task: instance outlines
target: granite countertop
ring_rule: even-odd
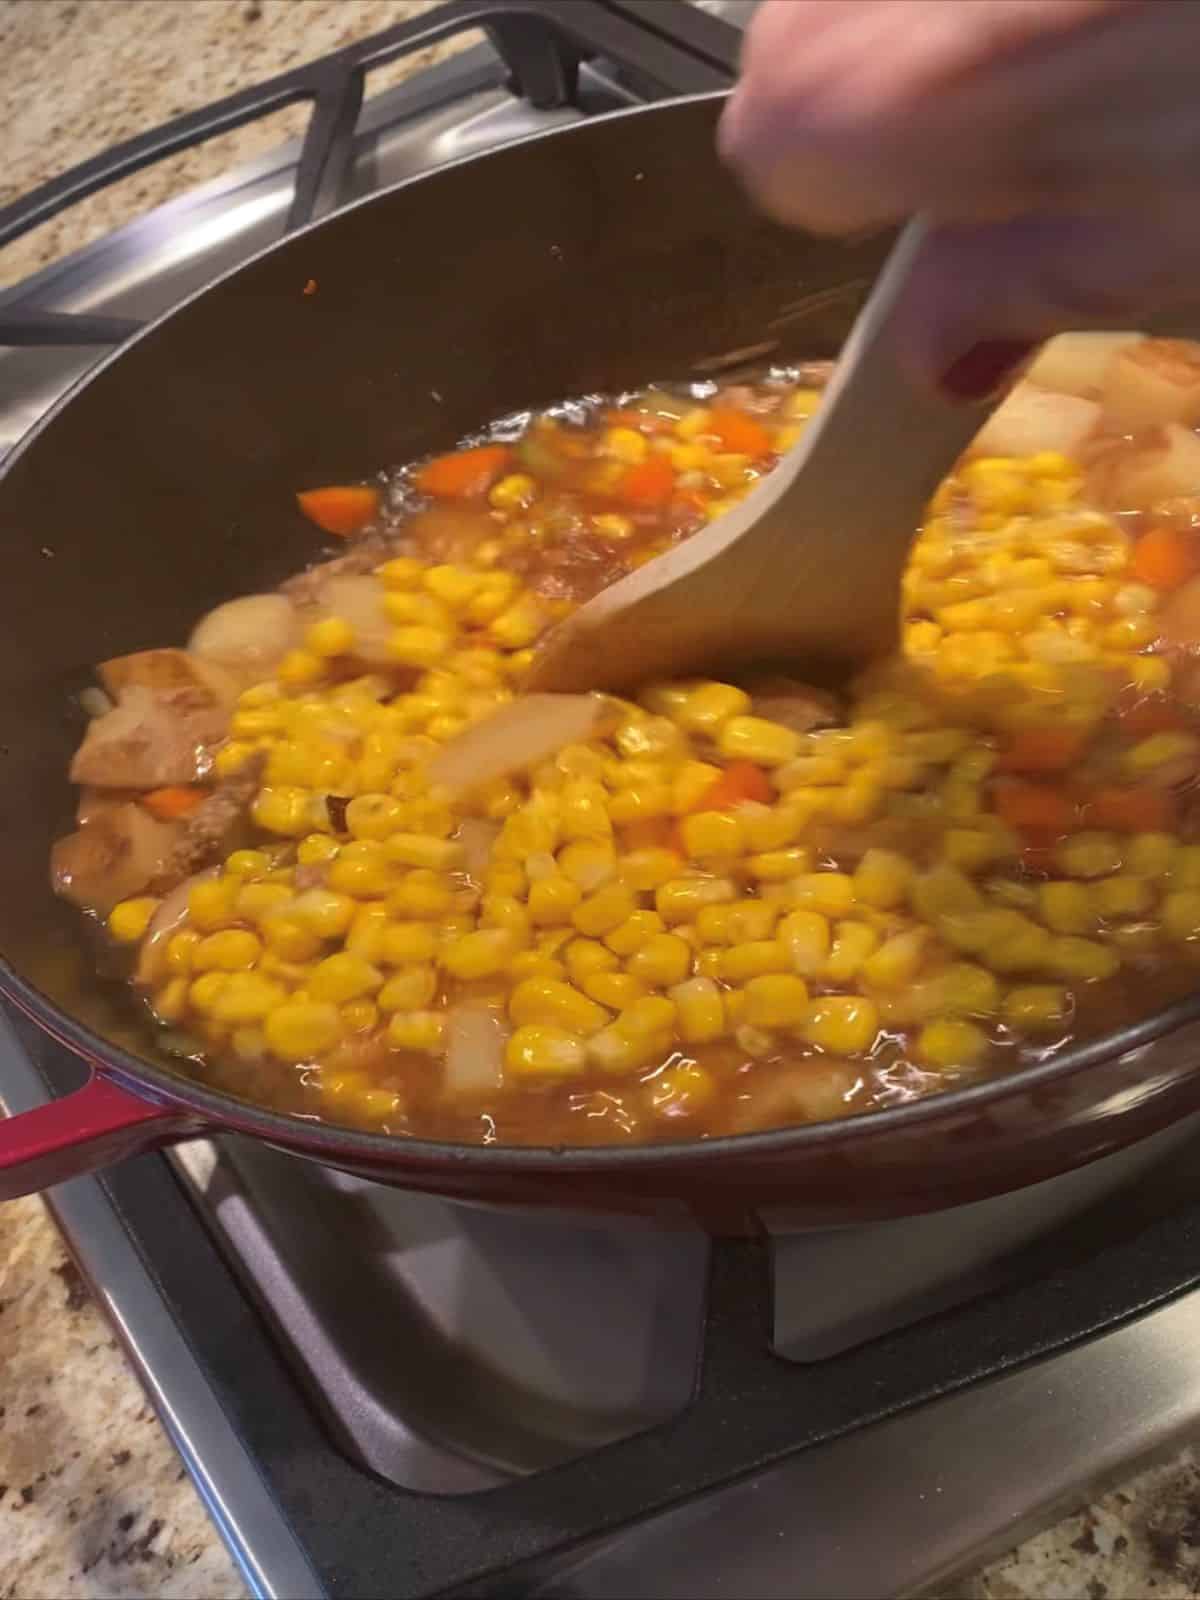
[[[234,1600],[247,1592],[144,1395],[40,1201],[30,1198],[0,1210],[0,1600],[45,1600],[52,1595],[101,1600],[160,1595],[165,1600]],[[3,131],[0,204],[92,154],[168,117],[427,9],[432,0],[0,0],[0,127]],[[1143,1473],[940,1595],[946,1600],[1125,1600],[1200,1600],[1200,1458],[1189,1448],[1164,1465]],[[291,109],[154,166],[53,220],[0,253],[0,285],[10,283],[190,185],[297,132],[304,112]],[[373,91],[425,62],[434,52],[426,52],[372,78]]]

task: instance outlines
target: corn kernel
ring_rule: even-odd
[[[665,922],[657,912],[646,909],[641,909],[633,912],[614,928],[603,935],[603,942],[613,953],[622,958],[630,956],[651,938],[665,930]]]
[[[276,912],[264,916],[259,924],[263,943],[267,951],[279,959],[288,962],[305,962],[316,956],[321,950],[321,939],[309,929],[285,915]]]
[[[871,846],[863,855],[853,876],[853,891],[856,897],[868,905],[885,910],[891,909],[903,903],[914,875],[913,863],[897,852]]]
[[[669,989],[669,997],[676,1006],[678,1030],[681,1040],[687,1044],[698,1044],[710,1042],[720,1037],[725,1032],[725,1009],[721,990],[711,977],[697,976],[685,980]]]
[[[566,967],[573,982],[582,986],[585,979],[597,973],[614,971],[618,965],[618,957],[603,944],[596,940],[584,938],[570,940],[563,952]]]
[[[833,943],[825,966],[824,975],[831,983],[848,984],[856,977],[865,962],[880,942],[878,931],[864,923],[851,921],[841,921],[835,926]]]
[[[637,908],[636,896],[626,884],[611,881],[602,886],[576,906],[571,915],[571,920],[578,931],[588,937],[599,938],[610,933],[629,918]]]
[[[554,1024],[569,1028],[585,1036],[596,1032],[609,1021],[609,1014],[602,1006],[571,985],[556,979],[528,978],[517,984],[509,995],[508,1008],[510,1019],[519,1026],[529,1023]]]
[[[212,1003],[211,1014],[217,1022],[239,1026],[260,1022],[269,1017],[287,999],[287,992],[282,985],[256,972],[239,971],[230,974]]]
[[[394,879],[382,846],[377,840],[355,840],[341,849],[337,858],[330,863],[326,875],[326,884],[330,890],[359,899],[372,899],[384,896],[392,886]]]
[[[1177,889],[1193,889],[1200,888],[1200,846],[1187,845],[1176,847],[1172,857],[1169,875],[1171,886]]]
[[[717,1095],[717,1084],[711,1073],[696,1063],[682,1060],[669,1066],[654,1079],[651,1102],[655,1114],[667,1118],[690,1115],[703,1110]]]
[[[395,1011],[389,1020],[387,1034],[389,1044],[392,1048],[436,1055],[443,1053],[445,1045],[446,1019],[443,1014],[435,1011],[417,1009],[410,1011]]]
[[[489,494],[489,502],[494,508],[504,511],[514,511],[523,509],[531,504],[537,498],[538,486],[532,477],[524,473],[514,473],[505,476],[494,485]]]
[[[430,869],[420,868],[408,872],[402,880],[391,889],[385,902],[388,913],[400,919],[440,920],[451,913],[455,904],[455,894],[449,882]],[[492,888],[492,875],[489,873],[489,893],[499,894],[501,890]]]
[[[355,644],[355,635],[352,625],[344,618],[333,616],[319,620],[310,625],[305,634],[305,648],[311,655],[319,659],[332,658],[349,653]]]
[[[1097,906],[1086,885],[1066,881],[1054,881],[1038,886],[1038,907],[1041,918],[1052,931],[1062,934],[1084,934],[1094,931],[1097,920]]]
[[[916,1041],[916,1054],[924,1064],[938,1070],[973,1067],[986,1056],[989,1046],[987,1035],[975,1024],[958,1019],[946,1018],[930,1022],[923,1027]]]
[[[438,947],[438,935],[434,927],[426,922],[385,920],[377,930],[372,958],[385,964],[398,966],[433,961]]]
[[[261,941],[252,933],[239,929],[227,929],[209,935],[195,946],[192,957],[192,969],[198,972],[219,970],[227,972],[247,971],[255,965],[262,953]]]
[[[812,856],[809,850],[794,846],[789,848],[756,853],[746,859],[745,866],[750,875],[762,882],[786,882],[809,872],[812,865]]]
[[[689,813],[698,807],[722,775],[722,769],[710,763],[688,759],[678,770],[673,777],[671,788],[671,811],[678,816]]]
[[[1119,959],[1113,950],[1099,943],[1074,936],[1062,935],[1051,940],[1048,965],[1053,975],[1068,979],[1074,978],[1086,981],[1099,980],[1113,976],[1119,968]]]
[[[914,879],[910,889],[910,899],[914,910],[925,922],[936,923],[942,916],[982,909],[984,902],[974,885],[959,869],[943,864]]]
[[[732,946],[724,951],[720,968],[721,975],[726,981],[741,982],[754,976],[794,971],[794,963],[790,948],[782,939],[749,941]]]
[[[790,913],[781,920],[776,931],[777,940],[788,950],[791,970],[805,977],[816,978],[822,973],[830,951],[831,937],[829,922],[821,913],[809,910],[798,910]]]
[[[122,901],[113,907],[107,921],[107,928],[112,937],[120,943],[136,943],[144,936],[160,903],[158,898],[145,896]]]
[[[163,1022],[174,1023],[182,1020],[187,1011],[189,986],[187,978],[183,976],[175,976],[153,993],[152,1008],[156,1016]]]
[[[790,883],[790,902],[798,909],[819,912],[826,916],[843,916],[855,905],[855,882],[849,875],[839,872],[817,872],[796,876]]]
[[[667,714],[688,732],[714,737],[729,719],[748,712],[751,704],[750,696],[735,686],[717,682],[700,682],[691,687],[680,703],[667,710]]]
[[[1062,840],[1056,848],[1055,857],[1058,866],[1073,878],[1097,878],[1116,871],[1122,866],[1123,850],[1115,835],[1091,831],[1082,831]]]
[[[188,896],[188,917],[194,927],[204,932],[217,930],[234,919],[235,913],[234,909],[239,887],[238,879],[203,879],[192,886]]]
[[[828,1053],[839,1055],[859,1054],[869,1050],[873,1044],[879,1029],[879,1010],[872,1000],[856,996],[827,995],[810,1000],[800,1029],[807,1042]]]
[[[1135,917],[1149,911],[1154,899],[1151,884],[1142,877],[1130,874],[1119,874],[1094,883],[1090,888],[1096,906],[1101,916],[1107,918]]]
[[[886,940],[862,962],[860,977],[872,986],[891,990],[904,988],[914,980],[921,966],[929,936],[928,929],[914,928],[895,934]]]
[[[342,1004],[373,993],[383,985],[383,974],[378,968],[358,955],[348,951],[341,951],[319,962],[310,975],[307,988],[314,1000]]]
[[[213,758],[213,769],[216,776],[222,778],[231,776],[241,769],[255,753],[255,747],[248,742],[237,740],[228,740],[216,752]]]
[[[195,951],[201,940],[201,935],[193,930],[185,928],[171,936],[167,944],[165,954],[165,964],[168,971],[178,975],[189,973],[192,969]]]
[[[423,1010],[431,1006],[437,992],[437,975],[433,966],[428,964],[404,966],[389,978],[375,996],[379,1011],[386,1012]]]
[[[387,646],[390,659],[400,665],[417,668],[435,667],[448,654],[454,643],[454,636],[448,630],[426,625],[414,624],[396,627],[389,636]]]
[[[788,974],[774,974],[752,977],[745,983],[745,1022],[752,1026],[768,1028],[798,1027],[807,1019],[809,998],[807,986],[801,977]]]
[[[516,1029],[508,1040],[505,1050],[505,1073],[517,1079],[534,1078],[568,1078],[580,1075],[586,1070],[587,1054],[583,1039],[561,1027],[548,1024],[527,1024]]]
[[[1130,773],[1139,777],[1150,774],[1163,765],[1180,761],[1193,761],[1200,750],[1200,740],[1194,735],[1184,732],[1163,732],[1147,736],[1123,755],[1123,764]]]
[[[265,831],[285,836],[298,837],[309,832],[313,825],[309,790],[293,786],[268,786],[259,791],[252,805],[251,814],[255,823]]]
[[[329,1050],[341,1038],[342,1024],[336,1005],[317,1001],[301,1001],[293,999],[272,1010],[264,1019],[264,1032],[267,1045],[273,1054],[285,1061],[311,1060]]]
[[[519,942],[511,930],[487,928],[464,933],[448,941],[439,954],[440,965],[452,976],[461,980],[470,980],[494,976],[505,970],[517,952]]]
[[[531,884],[528,896],[528,910],[531,921],[538,926],[564,925],[569,923],[575,910],[583,899],[583,892],[579,885],[556,871],[553,875],[541,878]]]
[[[1061,1034],[1069,1025],[1073,1012],[1073,1003],[1069,993],[1058,987],[1050,985],[1029,985],[1012,989],[1005,998],[1002,1015],[1005,1022],[1018,1031],[1029,1033]]]
[[[652,986],[667,987],[683,981],[691,970],[692,950],[685,940],[672,933],[661,933],[651,937],[628,959],[627,970],[631,975]]]
[[[750,715],[731,717],[721,725],[717,738],[718,748],[727,759],[748,760],[764,766],[777,767],[791,761],[800,750],[801,736],[785,725]]]
[[[338,853],[340,846],[336,840],[325,834],[312,834],[300,840],[296,848],[296,859],[299,864],[308,865],[319,864],[333,859]]]
[[[1170,936],[1179,941],[1188,941],[1200,938],[1200,890],[1185,889],[1171,892],[1164,899],[1161,913],[1164,926]]]
[[[683,817],[679,825],[679,831],[686,854],[694,860],[735,856],[740,853],[743,842],[742,827],[733,813],[714,811],[700,811]]]
[[[624,1010],[646,994],[646,987],[640,980],[629,973],[617,971],[596,971],[584,977],[579,986],[589,998],[616,1011]]]
[[[550,618],[540,601],[531,593],[526,593],[491,621],[489,632],[495,643],[506,649],[517,650],[532,645],[546,628]]]
[[[302,891],[291,904],[288,915],[323,938],[337,938],[344,934],[350,926],[358,909],[351,897],[321,888]]]

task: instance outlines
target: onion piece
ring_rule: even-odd
[[[443,1081],[444,1092],[455,1097],[482,1096],[500,1087],[503,1074],[504,1050],[510,1030],[501,1007],[481,1001],[461,1001],[451,1006],[447,1014],[447,1049]]]
[[[463,849],[465,873],[473,880],[480,881],[489,864],[493,847],[500,832],[500,824],[478,818],[467,818],[462,821],[454,837]]]
[[[220,867],[213,867],[184,879],[164,897],[151,919],[140,945],[133,981],[142,985],[151,985],[161,977],[167,942],[186,919],[191,889],[200,881],[217,877]]]
[[[274,593],[245,595],[220,605],[203,617],[193,630],[187,647],[195,656],[224,668],[247,685],[271,678],[277,664],[287,652],[299,643],[302,631],[300,619],[285,595]]]
[[[1070,457],[1077,455],[1083,443],[1094,431],[1101,414],[1101,406],[1095,401],[1042,388],[1023,380],[996,410],[973,440],[969,450],[971,455],[1025,456],[1044,451],[1059,452]]]
[[[1200,417],[1200,352],[1191,341],[1147,338],[1119,352],[1109,368],[1105,380],[1103,398],[1106,419],[1122,432],[1168,423],[1194,424]]]
[[[1117,510],[1129,509],[1200,492],[1200,437],[1181,424],[1169,423],[1146,432],[1132,445],[1119,446],[1097,463],[1092,476],[1098,499]]]
[[[1145,336],[1136,332],[1093,332],[1065,333],[1052,338],[1044,344],[1024,375],[1027,380],[1045,389],[1071,395],[1095,398],[1100,394],[1114,360],[1125,347],[1140,343]]]
[[[456,736],[433,757],[428,768],[430,782],[459,795],[491,781],[530,768],[568,744],[585,741],[595,735],[610,716],[610,704],[603,696],[533,693],[521,696]]]

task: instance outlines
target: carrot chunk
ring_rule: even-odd
[[[1097,789],[1085,803],[1085,818],[1089,825],[1121,832],[1171,832],[1177,824],[1177,807],[1174,797],[1167,791],[1144,786],[1132,787],[1113,786]]]
[[[725,450],[747,455],[756,459],[772,453],[772,438],[767,428],[755,419],[738,410],[730,408],[717,408],[711,412],[706,431],[715,434],[720,440]]]
[[[1131,563],[1133,574],[1142,582],[1160,590],[1170,590],[1178,587],[1200,570],[1200,563],[1194,541],[1174,530],[1166,528],[1154,528],[1143,534],[1134,547]]]
[[[348,486],[331,486],[301,492],[296,495],[298,507],[307,518],[325,531],[340,537],[347,537],[357,532],[377,514],[380,496],[378,489],[368,486]]]
[[[1000,781],[995,786],[994,794],[996,810],[1002,821],[1017,830],[1035,830],[1040,834],[1062,835],[1071,830],[1076,820],[1076,805],[1072,798],[1058,788],[1014,778]]]
[[[506,466],[511,456],[511,449],[505,445],[497,444],[474,447],[433,458],[418,470],[415,480],[418,490],[436,497],[455,499],[476,497],[485,493]]]
[[[172,821],[186,817],[199,807],[205,797],[205,791],[185,786],[167,786],[146,792],[140,797],[142,805],[159,821]]]
[[[675,484],[676,474],[664,455],[650,455],[645,461],[632,467],[622,476],[617,491],[622,498],[636,505],[651,507],[664,505],[671,499]]]
[[[1000,755],[997,764],[997,771],[1031,774],[1060,772],[1068,769],[1080,757],[1088,736],[1076,728],[1032,727],[1019,731]]]
[[[692,809],[696,811],[728,810],[744,802],[752,801],[768,804],[775,800],[775,793],[765,771],[754,763],[747,761],[735,761],[728,765]]]

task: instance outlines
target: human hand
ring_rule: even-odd
[[[923,212],[934,227],[899,323],[906,357],[921,376],[962,393],[984,392],[1041,337],[1069,328],[1131,325],[1156,308],[1200,299],[1200,4],[1192,0],[766,0],[747,37],[742,77],[722,120],[721,150],[765,209],[782,221],[824,233],[848,233]]]

